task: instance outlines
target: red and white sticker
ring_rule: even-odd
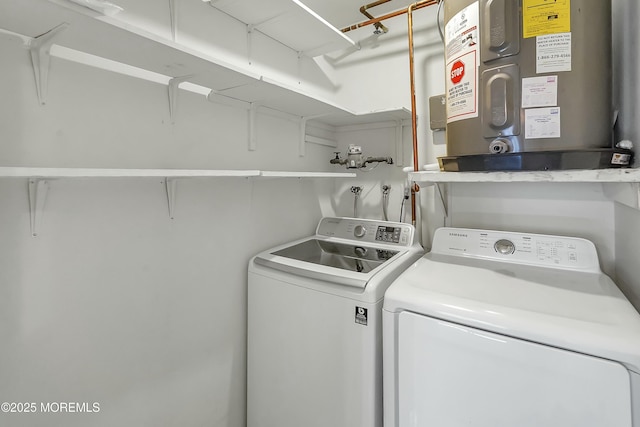
[[[447,122],[449,123],[465,119],[473,118],[478,116],[477,75],[477,56],[475,50],[468,53],[450,62],[447,66],[448,73],[447,86]]]
[[[446,80],[447,116],[447,123],[478,117],[478,92],[479,22],[479,4],[477,0],[460,11],[448,21],[445,30],[446,59],[448,76]]]

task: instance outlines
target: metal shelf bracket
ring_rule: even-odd
[[[195,75],[185,75],[187,76],[175,77],[170,79],[168,85],[169,106],[171,123],[175,123],[175,118],[177,114],[178,88],[181,83],[187,81]]]
[[[636,182],[619,182],[617,183],[603,183],[603,192],[609,199],[640,211],[640,183]]]
[[[170,15],[171,27],[172,39],[175,43],[176,41],[177,36],[178,14],[178,9],[177,0],[169,0]]]
[[[449,211],[448,213],[449,207],[442,187],[444,183],[435,183],[435,186],[440,197],[440,199],[442,206],[445,218],[449,218]]]
[[[400,167],[404,167],[404,160],[403,137],[403,124],[402,120],[396,120],[395,134],[396,156],[395,155],[396,161],[396,165]]]
[[[68,23],[63,23],[49,31],[31,40],[29,47],[35,79],[38,99],[40,104],[45,105],[48,88],[48,77],[50,61],[50,49],[56,36],[61,32],[65,30],[69,25]]]
[[[300,127],[299,129],[300,133],[299,144],[299,157],[304,157],[306,154],[306,144],[307,134],[306,136],[307,121],[312,117],[302,117],[300,121]]]
[[[248,151],[256,151],[257,149],[256,121],[257,114],[257,110],[260,106],[260,104],[256,102],[251,102],[248,112],[249,116],[248,143]]]
[[[28,189],[29,195],[30,222],[31,234],[34,238],[38,235],[39,229],[39,222],[44,212],[44,208],[49,186],[48,181],[40,179],[32,178],[29,181],[29,185]]]
[[[175,202],[177,187],[177,178],[165,178],[165,184],[167,199],[169,214],[169,219],[174,219],[175,206]]]

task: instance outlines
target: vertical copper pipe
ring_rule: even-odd
[[[417,121],[416,102],[414,51],[413,24],[413,11],[418,3],[414,3],[407,8],[408,24],[409,57],[410,79],[411,102],[412,122],[413,152],[413,161],[414,171],[419,171],[418,150]],[[411,193],[412,221],[412,225],[416,226],[416,200],[415,193],[420,190],[416,184],[412,184]]]

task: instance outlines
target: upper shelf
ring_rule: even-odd
[[[337,127],[366,124],[391,121],[400,122],[407,120],[411,120],[411,111],[405,108],[401,107],[395,109],[381,110],[360,114],[329,114],[318,119],[318,120],[330,125]]]
[[[213,94],[249,104],[267,107],[296,116],[314,118],[322,123],[344,125],[348,124],[373,123],[386,117],[377,112],[358,114],[341,107],[335,103],[301,91],[265,76],[258,75],[188,46],[119,20],[115,17],[106,16],[65,0],[3,0],[0,4],[0,28],[30,38],[38,37],[63,23],[69,24],[67,28],[56,35],[54,44],[169,77],[189,77],[187,81],[211,90]],[[302,8],[290,0],[281,2],[286,11],[273,12],[279,20],[281,16],[297,15]],[[218,0],[213,2],[215,7],[236,9],[247,1]],[[286,32],[298,38],[303,34],[310,34],[313,39],[316,33],[309,27],[304,31],[298,31],[288,28]],[[257,7],[252,10],[262,10],[267,14],[269,8]],[[406,108],[397,110],[406,113]],[[320,24],[325,30],[327,25]]]
[[[474,172],[409,172],[409,179],[421,183],[489,183],[512,182],[562,182],[566,183],[575,182],[610,183],[623,182],[636,183],[640,182],[640,169],[631,168],[627,169],[570,170],[554,171]]]
[[[295,0],[237,0],[205,0],[213,7],[223,11],[248,25],[294,50],[312,57],[337,50],[355,46],[355,42],[331,25],[302,3]]]

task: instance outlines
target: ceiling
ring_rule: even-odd
[[[375,0],[302,0],[302,2],[333,25],[339,29],[368,20],[359,10],[361,6],[372,3]],[[415,3],[415,0],[391,0],[388,2],[367,10],[369,13],[375,17],[381,16],[387,13],[408,7],[410,4]]]

